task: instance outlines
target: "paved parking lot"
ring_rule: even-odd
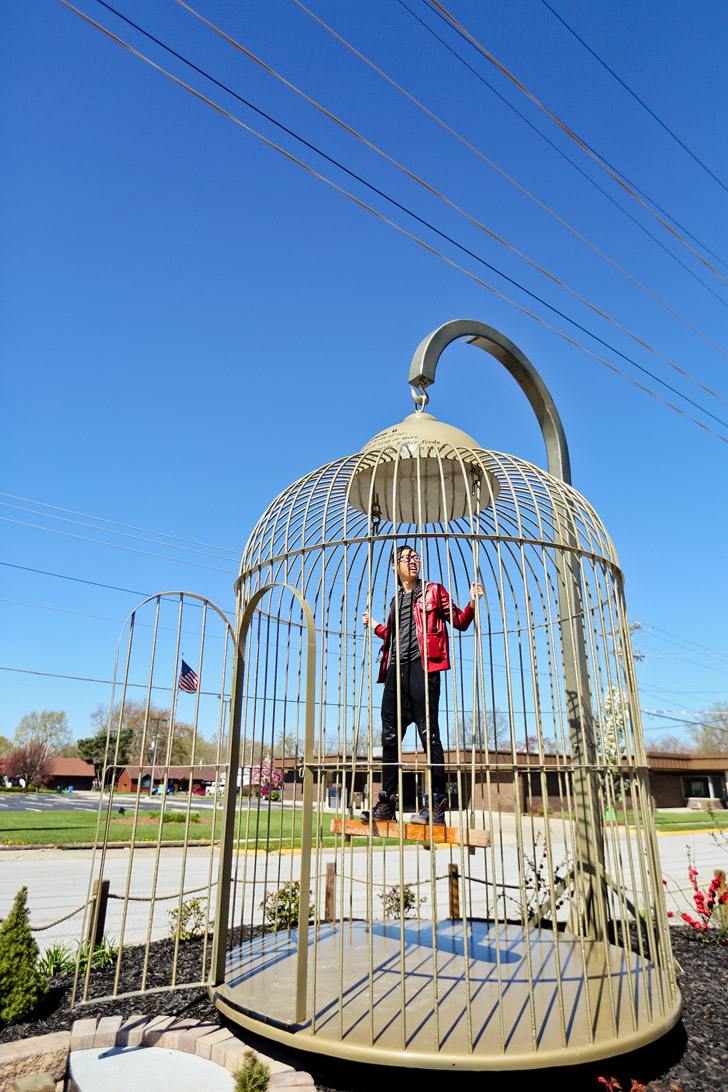
[[[28,812],[48,812],[56,810],[87,811],[97,812],[99,805],[99,793],[95,791],[75,791],[71,793],[56,794],[52,793],[10,793],[0,794],[0,811]],[[167,809],[183,811],[187,808],[187,798],[185,794],[169,794],[165,797]],[[140,799],[140,810],[158,810],[161,799],[159,795],[142,795]],[[192,806],[194,810],[213,808],[213,796],[192,796]],[[114,794],[114,807],[133,807],[136,797],[132,794],[118,794]],[[108,794],[104,794],[104,802],[108,801]]]

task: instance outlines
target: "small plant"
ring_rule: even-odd
[[[179,934],[180,941],[188,941],[199,938],[204,935],[206,924],[206,897],[196,897],[183,902],[180,908],[175,908],[168,913],[170,924],[170,933],[173,939]]]
[[[7,1024],[14,1024],[33,1014],[47,995],[48,983],[38,966],[39,948],[30,931],[27,907],[27,887],[23,886],[16,895],[12,909],[0,928],[0,1018]]]
[[[379,893],[378,897],[382,900],[385,918],[406,918],[414,915],[418,905],[426,901],[425,897],[417,898],[410,884],[404,884],[400,889],[400,885],[394,885],[384,891]]]
[[[629,1092],[647,1092],[648,1088],[652,1092],[661,1092],[660,1087],[653,1082],[646,1086],[632,1078]],[[606,1078],[600,1075],[597,1079],[598,1082],[604,1084],[609,1092],[622,1092],[622,1086],[616,1078],[612,1077]],[[666,1092],[682,1092],[684,1091],[671,1080],[669,1088]]]
[[[77,943],[76,953],[71,957],[71,964],[74,969],[80,953],[79,968],[81,975],[86,973],[90,959],[92,969],[98,969],[109,966],[116,960],[118,953],[118,946],[108,934],[104,934],[100,943],[92,951],[89,939]]]
[[[290,881],[274,892],[267,892],[260,906],[264,913],[264,917],[267,923],[276,929],[291,928],[295,927],[299,924],[301,893],[299,881]],[[309,896],[308,919],[312,918],[314,914],[314,905]]]
[[[271,802],[278,802],[280,799],[280,794],[278,790],[274,789],[269,792],[269,798]]]
[[[533,858],[524,853],[525,866],[523,880],[526,898],[526,907],[529,919],[551,909],[551,884],[549,880],[549,856],[545,836],[539,833],[536,839]],[[567,862],[562,860],[553,870],[553,883],[554,893],[568,879],[569,873]],[[570,893],[573,885],[573,881],[568,883],[562,894],[556,897],[556,911],[560,908]]]
[[[70,947],[60,942],[54,942],[39,959],[38,968],[42,974],[49,978],[69,972],[75,965],[75,958]]]
[[[181,812],[165,812],[163,816],[163,823],[185,823],[187,818],[186,814]],[[191,823],[200,823],[200,818],[199,813],[191,812],[189,818]]]
[[[728,890],[724,873],[720,873],[714,877],[709,886],[707,892],[703,892],[697,884],[698,870],[693,866],[691,854],[688,849],[688,876],[693,889],[693,900],[698,916],[697,920],[687,913],[682,914],[682,919],[700,935],[701,944],[709,944],[711,940],[707,933],[711,926],[717,930],[716,945],[728,948]]]
[[[270,1078],[270,1069],[258,1057],[254,1051],[249,1049],[244,1052],[242,1066],[234,1075],[236,1092],[266,1092]]]
[[[116,961],[118,954],[118,946],[114,940],[105,933],[100,942],[94,949],[92,957],[92,967],[97,968],[103,968],[111,965]]]

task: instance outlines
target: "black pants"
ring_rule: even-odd
[[[429,707],[426,711],[425,690],[425,673],[421,661],[402,663],[399,668],[401,715],[398,719],[397,696],[397,668],[395,659],[387,666],[382,703],[382,736],[383,788],[388,797],[398,792],[398,722],[402,739],[409,724],[414,722],[424,749],[427,754],[428,727],[431,768],[432,792],[444,796],[446,792],[443,751],[438,724],[438,712],[440,692],[440,672],[429,673],[428,685],[429,693]]]

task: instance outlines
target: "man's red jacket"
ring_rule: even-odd
[[[426,618],[427,652],[426,662],[428,673],[450,669],[449,646],[446,623],[450,623],[459,630],[466,630],[475,616],[470,602],[462,612],[452,602],[446,589],[438,583],[427,583],[425,593],[425,610],[422,609],[422,584],[416,589],[413,601],[413,609],[415,617],[417,636],[423,663],[425,663],[425,652],[423,614]],[[380,624],[375,629],[376,636],[384,639],[378,682],[384,682],[390,653],[391,641],[395,623],[395,597],[391,602],[386,626]]]

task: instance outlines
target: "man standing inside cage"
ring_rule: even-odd
[[[432,802],[425,794],[422,809],[411,819],[415,823],[444,825],[447,802],[444,759],[438,721],[441,673],[450,669],[449,646],[446,625],[449,621],[458,630],[466,630],[473,620],[476,598],[483,595],[482,585],[473,583],[470,588],[470,602],[462,612],[452,601],[446,589],[440,584],[427,582],[424,588],[420,578],[420,557],[409,544],[398,547],[392,561],[398,586],[392,599],[386,626],[376,622],[367,610],[362,614],[362,622],[384,641],[378,682],[384,682],[382,705],[382,742],[383,788],[371,817],[375,821],[396,820],[400,741],[410,723],[414,723],[430,762]],[[362,821],[369,821],[369,812],[362,812]]]

